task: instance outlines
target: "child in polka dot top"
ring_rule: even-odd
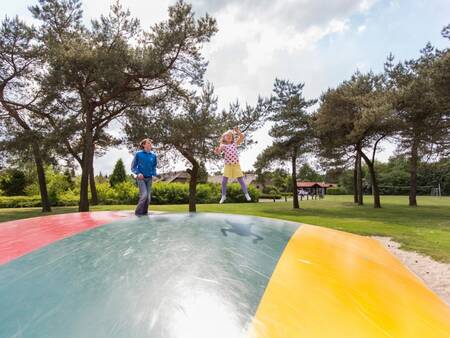
[[[216,154],[224,153],[224,158],[225,164],[224,171],[222,179],[222,196],[220,202],[221,204],[225,201],[226,197],[226,192],[228,180],[230,178],[236,178],[240,184],[247,200],[249,201],[252,199],[248,193],[247,187],[245,183],[243,178],[243,174],[240,167],[237,146],[243,142],[244,135],[238,128],[234,128],[234,130],[229,130],[222,135],[219,146],[217,146],[214,150]],[[239,136],[235,142],[235,134]]]

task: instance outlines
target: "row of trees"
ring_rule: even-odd
[[[371,181],[375,209],[380,207],[380,192],[375,165],[375,161],[380,141],[390,138],[398,142],[397,152],[405,154],[409,160],[410,181],[409,206],[417,206],[417,168],[422,158],[445,156],[448,152],[450,143],[450,77],[448,76],[450,68],[450,50],[439,51],[428,44],[422,51],[419,58],[395,64],[393,56],[389,55],[383,74],[362,74],[357,72],[349,81],[345,81],[335,89],[330,89],[322,95],[320,107],[314,117],[323,158],[336,161],[349,160],[355,164],[355,199],[359,205],[363,203],[362,198],[361,159],[365,162],[369,170]],[[448,28],[443,31],[444,37],[449,38]]]
[[[147,31],[141,29],[138,20],[134,18],[116,2],[108,15],[92,21],[92,27],[86,27],[82,20],[81,2],[77,0],[40,0],[38,5],[30,7],[30,11],[39,23],[38,27],[29,26],[18,18],[6,18],[2,23],[0,34],[0,100],[2,123],[2,149],[23,157],[26,151],[33,157],[39,180],[40,192],[44,211],[50,210],[45,176],[44,163],[56,158],[77,162],[81,168],[80,211],[86,211],[89,207],[88,190],[90,178],[92,194],[95,200],[95,186],[93,178],[93,158],[96,152],[100,152],[119,141],[106,132],[108,125],[132,109],[153,104],[166,97],[182,90],[183,82],[200,83],[206,65],[199,52],[201,47],[216,31],[215,21],[208,16],[195,20],[190,6],[180,1],[169,9],[169,19],[152,27]]]
[[[268,120],[273,124],[270,133],[275,143],[260,155],[255,166],[260,171],[276,161],[289,161],[291,166],[291,186],[296,187],[297,163],[302,156],[313,153],[335,166],[349,166],[354,166],[355,200],[362,205],[362,161],[366,163],[370,171],[375,207],[380,207],[375,158],[380,140],[392,137],[399,139],[400,149],[408,151],[411,165],[411,188],[410,205],[415,205],[415,169],[422,156],[441,153],[448,149],[450,61],[449,50],[439,51],[427,45],[419,59],[396,64],[390,56],[383,74],[356,74],[336,88],[327,90],[318,101],[303,98],[303,85],[276,79],[272,96],[259,99],[254,107],[237,102],[219,112],[213,85],[203,81],[208,62],[201,55],[202,46],[217,32],[216,20],[208,15],[197,18],[190,5],[180,0],[168,9],[168,19],[145,29],[116,1],[109,14],[93,21],[89,27],[84,23],[80,0],[40,0],[30,11],[39,24],[35,28],[16,18],[3,19],[0,34],[0,151],[11,162],[20,163],[33,158],[44,212],[50,209],[44,166],[66,161],[68,166],[78,165],[81,170],[79,211],[89,211],[89,191],[92,204],[97,201],[93,158],[102,155],[109,147],[124,143],[133,151],[143,137],[155,138],[163,160],[171,161],[174,156],[185,160],[191,177],[189,189],[189,211],[195,211],[197,181],[204,171],[205,163],[218,160],[211,150],[224,130],[238,126],[249,134]],[[118,139],[109,132],[110,125],[123,126],[123,138]],[[296,189],[292,189],[294,208],[299,207]],[[448,26],[443,32],[444,37],[450,37]],[[245,147],[252,143],[251,137],[247,137]],[[317,102],[319,106],[315,113],[310,113]]]
[[[399,155],[390,157],[387,162],[382,162],[376,161],[375,164],[377,171],[377,180],[379,184],[380,194],[385,195],[408,195],[410,190],[410,162],[408,157],[404,153]],[[429,196],[440,191],[441,195],[450,195],[450,160],[447,156],[435,161],[421,161],[418,166],[417,171],[417,194]],[[322,171],[320,167],[315,168],[307,163],[303,163],[300,167],[297,173],[297,177],[303,181],[308,181],[336,183],[339,187],[328,189],[327,193],[334,194],[353,194],[355,189],[354,184],[354,169],[342,167],[336,168],[331,168],[326,171]],[[292,184],[289,172],[281,167],[276,169],[262,171],[258,176],[258,184],[263,187],[263,191],[268,193],[273,190],[277,193],[292,191]],[[368,167],[363,163],[361,168],[362,184],[364,194],[372,194],[372,186],[371,179]]]
[[[0,34],[0,125],[1,131],[0,152],[16,163],[33,157],[39,182],[43,211],[50,211],[50,205],[44,168],[46,164],[56,164],[63,159],[70,166],[78,165],[81,169],[79,211],[89,211],[89,191],[94,204],[98,201],[94,176],[94,155],[100,156],[110,147],[124,142],[132,151],[143,137],[153,137],[167,159],[173,156],[185,159],[190,167],[190,211],[196,211],[195,202],[197,178],[203,176],[205,164],[214,156],[211,150],[224,130],[240,126],[250,132],[258,127],[263,110],[247,106],[241,108],[238,102],[231,105],[228,110],[219,112],[213,86],[203,81],[207,63],[201,53],[202,47],[217,31],[216,20],[207,14],[197,19],[190,5],[180,0],[168,9],[168,19],[145,30],[135,18],[116,1],[109,14],[91,22],[89,27],[84,24],[80,0],[39,0],[39,4],[29,8],[38,23],[37,27],[29,26],[18,18],[6,18],[2,23]],[[125,137],[118,139],[108,132],[108,127],[115,123],[122,126]],[[245,145],[251,144],[250,137]]]
[[[376,162],[377,174],[377,178],[379,185],[380,193],[384,195],[408,195],[410,191],[410,158],[405,154],[391,157],[387,163]],[[417,195],[430,195],[440,187],[440,193],[443,195],[450,195],[450,158],[440,158],[439,161],[422,161],[418,164],[417,171]],[[338,178],[339,185],[343,188],[346,193],[353,193],[352,175],[353,176],[352,170],[344,170]],[[372,187],[370,176],[367,166],[363,166],[362,170],[363,182],[363,190],[367,193],[371,193]]]
[[[397,141],[398,147],[397,152],[405,154],[408,158],[410,178],[409,206],[417,206],[417,168],[423,158],[447,156],[449,150],[450,140],[450,49],[438,50],[429,44],[422,50],[419,58],[396,63],[392,55],[388,56],[383,73],[377,74],[370,72],[364,74],[358,71],[349,79],[323,93],[318,102],[318,108],[311,114],[311,110],[316,101],[304,99],[302,94],[303,84],[295,84],[288,81],[276,80],[272,96],[268,99],[271,119],[274,123],[270,133],[276,141],[259,156],[255,165],[257,171],[262,172],[275,162],[290,160],[292,167],[292,180],[294,187],[297,177],[296,162],[299,157],[314,154],[320,159],[325,169],[353,166],[354,203],[363,204],[363,189],[362,162],[366,163],[369,173],[375,208],[381,208],[379,184],[376,169],[376,156],[381,141],[389,139]],[[442,30],[442,36],[450,40],[450,25]],[[293,208],[298,208],[298,198],[294,188]]]

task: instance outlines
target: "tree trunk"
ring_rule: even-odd
[[[32,148],[34,160],[36,167],[37,171],[39,188],[40,192],[42,208],[42,212],[51,212],[51,204],[48,195],[47,187],[46,182],[45,171],[42,159],[40,150],[38,144],[32,141]]]
[[[298,210],[299,206],[298,191],[297,186],[296,167],[297,154],[296,151],[293,151],[292,156],[292,174],[293,194],[293,208]]]
[[[357,193],[358,197],[357,204],[359,205],[363,205],[363,190],[362,177],[361,158],[361,146],[357,144],[357,166],[356,164],[357,170]]]
[[[90,150],[85,150],[83,156],[83,161],[81,177],[80,190],[79,212],[89,211],[89,183],[90,161]]]
[[[35,141],[31,142],[32,150],[38,176],[38,181],[40,192],[42,208],[42,212],[47,212],[51,211],[51,204],[49,200],[46,182],[45,171],[43,163],[40,149],[38,143]],[[24,129],[27,133],[31,134],[32,130],[25,120],[21,118],[17,110],[13,108],[9,104],[5,103],[4,91],[6,83],[1,86],[0,93],[0,98],[1,106],[7,111],[8,115],[14,119],[18,123],[20,127]]]
[[[369,159],[362,151],[361,154],[369,169],[370,177],[371,175],[372,187],[372,191],[374,202],[374,208],[381,208],[380,195],[377,178],[376,175],[374,166],[374,162]]]
[[[86,114],[85,130],[83,150],[81,171],[82,170],[81,176],[80,193],[79,210],[80,212],[89,211],[89,175],[91,168],[93,160],[92,145],[93,138],[92,131],[92,117],[93,111],[89,109]]]
[[[196,198],[197,178],[198,174],[199,166],[197,162],[191,162],[192,164],[192,168],[188,170],[189,175],[190,173],[189,190],[189,212],[196,212]]]
[[[91,204],[94,205],[98,205],[98,196],[96,188],[96,185],[94,171],[93,163],[90,168],[89,177],[90,186],[91,196]]]
[[[414,140],[413,143],[411,147],[410,170],[410,185],[409,202],[409,206],[412,207],[417,207],[417,198],[416,200],[417,192],[417,176],[418,154],[418,149],[417,144]]]
[[[357,204],[358,202],[358,190],[357,185],[358,179],[357,175],[358,167],[358,163],[357,156],[355,156],[355,165],[353,171],[353,191],[354,203]]]
[[[92,148],[92,155],[91,153],[92,159],[89,174],[89,178],[91,197],[91,204],[94,205],[98,205],[98,196],[96,188],[95,178],[93,160],[94,162],[95,151],[95,147],[93,143]]]

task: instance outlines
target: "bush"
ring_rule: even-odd
[[[9,169],[4,171],[0,177],[0,188],[3,192],[4,195],[9,196],[17,196],[24,195],[27,182],[25,174],[21,171],[16,169]]]
[[[41,200],[39,195],[34,196],[0,196],[0,208],[10,208],[41,207]],[[52,206],[78,206],[78,196],[68,194],[59,196],[57,202],[52,202]]]
[[[115,197],[118,202],[118,204],[136,204],[138,200],[138,188],[136,184],[132,182],[124,181],[126,182],[117,183],[115,184],[113,189],[115,196]]]
[[[185,183],[171,183],[159,182],[153,184],[152,201],[153,204],[185,204],[189,203],[189,186]],[[206,184],[197,184],[197,203],[201,204],[216,203],[220,200],[221,192],[221,184],[204,183]],[[242,202],[247,202],[239,184],[234,183],[228,185],[227,192],[227,202],[233,203]],[[252,198],[252,201],[257,201],[259,197],[259,191],[251,185],[248,189],[249,193]]]
[[[208,183],[206,184],[199,184],[197,187],[197,203],[202,204],[212,203],[216,203],[220,200],[221,194],[221,185],[217,184]]]
[[[67,205],[64,203],[68,201],[60,201],[63,195],[65,196],[73,194],[71,188],[74,184],[66,179],[68,178],[63,174],[49,169],[46,171],[47,187],[50,201],[54,205]],[[69,205],[74,205],[71,201]]]
[[[79,196],[78,194],[74,194],[72,191],[68,191],[59,195],[56,202],[52,205],[59,206],[78,206],[79,202]]]
[[[96,185],[97,189],[97,193],[100,204],[105,204],[109,205],[114,204],[136,204],[138,199],[138,188],[135,182],[126,181],[124,182],[118,183],[112,188],[108,182],[99,183]]]
[[[188,184],[178,183],[173,183],[159,182],[153,184],[152,195],[152,204],[184,204],[188,203],[189,199],[189,193]]]
[[[279,192],[278,188],[272,185],[268,185],[264,187],[262,191],[264,195],[265,194],[277,194],[277,195],[281,193]]]
[[[0,208],[10,208],[31,207],[37,207],[41,206],[41,201],[39,196],[0,196]]]
[[[261,199],[281,199],[282,197],[282,195],[280,194],[262,194],[258,197]]]
[[[344,188],[338,187],[334,187],[332,188],[328,188],[326,194],[331,195],[346,195],[347,193],[347,192]]]
[[[238,183],[235,183],[228,185],[227,192],[227,198],[226,202],[233,203],[246,202],[246,200],[243,192],[242,191],[241,187]],[[260,193],[258,189],[250,185],[248,188],[249,195],[251,196],[252,200],[252,202],[257,202],[259,199]],[[216,201],[213,203],[217,203],[217,199]]]
[[[99,203],[104,205],[121,204],[137,204],[138,196],[139,191],[137,185],[133,182],[126,181],[111,187],[108,182],[100,183],[97,184],[97,191],[99,199]],[[189,201],[189,188],[188,184],[180,183],[171,183],[159,182],[153,184],[152,195],[152,204],[187,204]],[[197,185],[197,204],[217,203],[220,199],[221,193],[221,184],[206,183]],[[33,196],[0,197],[0,208],[29,207],[40,207],[42,203],[38,194]],[[79,197],[77,190],[68,190],[57,193],[57,198],[51,201],[53,206],[74,206],[78,205]],[[228,185],[227,202],[230,203],[247,202],[239,184],[234,183]],[[249,186],[248,190],[253,202],[257,202],[260,194],[258,190],[253,186]],[[282,195],[275,195],[278,200]]]
[[[25,188],[25,192],[24,190],[26,196],[34,196],[39,195],[39,184],[38,186],[37,182],[34,182],[30,184]]]

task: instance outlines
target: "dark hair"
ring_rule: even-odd
[[[141,140],[139,144],[140,148],[140,149],[144,149],[144,146],[147,141],[151,143],[153,143],[153,140],[148,138],[144,138],[146,139]]]

